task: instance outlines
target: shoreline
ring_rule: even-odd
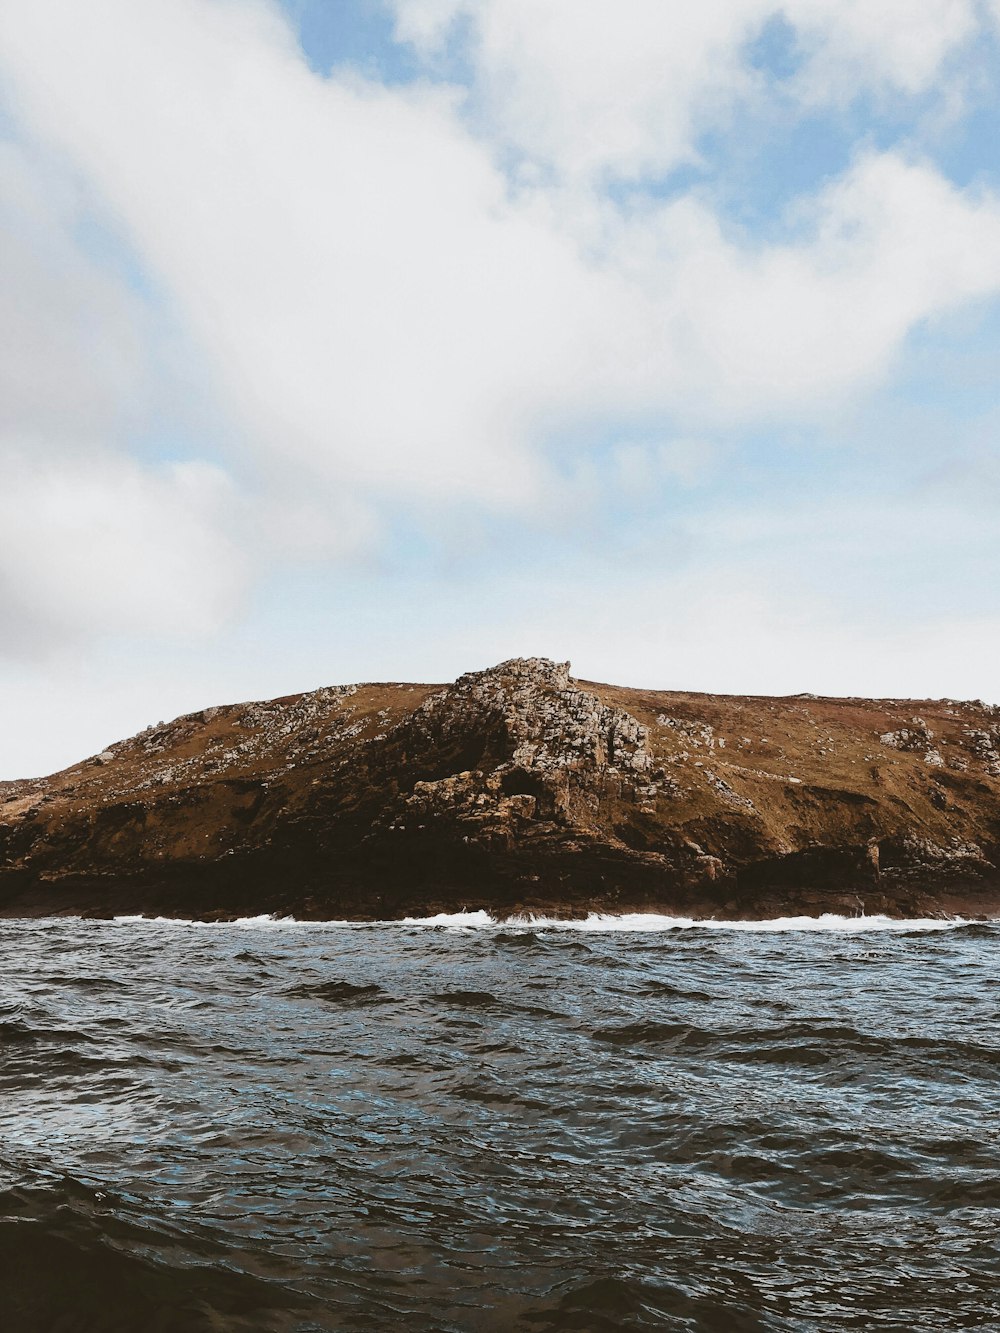
[[[393,917],[299,917],[292,914],[261,913],[250,915],[207,913],[200,915],[128,913],[78,913],[66,911],[37,914],[0,912],[0,921],[18,922],[61,921],[89,921],[121,925],[173,924],[198,926],[281,927],[382,927],[547,930],[648,933],[658,931],[701,929],[760,930],[828,930],[855,933],[867,930],[924,930],[1000,924],[1000,905],[993,914],[970,914],[941,911],[915,916],[860,912],[849,914],[835,912],[784,914],[762,917],[695,916],[651,910],[595,911],[569,914],[518,912],[497,916],[482,908]]]

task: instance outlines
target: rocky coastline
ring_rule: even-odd
[[[218,919],[268,912],[315,919],[379,919],[483,908],[497,915],[646,911],[738,920],[810,913],[1000,916],[1000,708],[975,702],[724,696],[622,688],[574,680],[567,663],[517,658],[445,685],[380,684],[334,687],[271,701],[211,708],[153,727],[47,779],[0,783],[0,916],[143,914]]]

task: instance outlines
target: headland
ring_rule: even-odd
[[[517,658],[443,686],[391,683],[338,686],[264,702],[212,707],[145,730],[49,778],[0,783],[0,916],[149,914],[219,919],[267,912],[314,919],[378,919],[483,908],[497,915],[651,911],[734,919],[833,913],[1000,915],[1000,709],[976,701],[737,696],[643,690],[575,680],[567,663]]]

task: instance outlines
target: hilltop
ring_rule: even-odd
[[[566,663],[519,658],[442,686],[386,683],[333,687],[265,702],[209,708],[151,728],[47,779],[0,783],[0,914],[148,912],[206,917],[273,912],[320,918],[376,918],[463,908],[515,911],[657,910],[730,917],[825,911],[883,911],[902,916],[949,910],[991,915],[1000,910],[1000,710],[978,702],[746,697],[640,690],[574,680]]]

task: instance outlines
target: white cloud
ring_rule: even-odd
[[[245,582],[246,562],[223,533],[233,504],[226,476],[202,464],[179,464],[153,472],[119,457],[76,451],[60,459],[16,452],[8,444],[0,460],[0,653],[40,651],[68,637],[86,640],[96,632],[143,633],[154,637],[203,632],[218,625],[231,612]]]
[[[195,464],[156,468],[142,465],[126,453],[121,442],[148,425],[159,397],[152,362],[163,349],[147,309],[120,272],[99,259],[100,237],[86,230],[85,198],[75,182],[46,154],[10,139],[0,144],[0,421],[0,657],[36,657],[71,642],[76,646],[110,632],[181,634],[214,626],[232,610],[243,584],[245,561],[225,533],[233,527],[234,498],[221,472]]]
[[[311,74],[275,13],[264,4],[226,0],[94,0],[84,9],[66,0],[37,0],[0,14],[0,35],[11,79],[31,127],[71,153],[174,302],[258,456],[337,481],[349,492],[530,503],[545,479],[537,454],[548,433],[594,417],[646,412],[687,414],[693,420],[803,410],[876,379],[915,324],[956,303],[997,290],[1000,218],[994,201],[972,199],[949,187],[930,167],[908,165],[891,153],[866,157],[811,205],[812,229],[807,241],[764,248],[725,233],[707,206],[694,200],[623,214],[598,197],[535,191],[513,195],[486,147],[462,125],[453,94],[424,85],[392,91],[349,76],[326,82]],[[701,19],[665,22],[662,5],[635,5],[675,61],[711,64],[705,33],[764,12],[749,5],[697,6]],[[623,19],[610,28],[606,45],[647,59],[649,43]],[[551,80],[567,76],[572,104],[578,45],[552,52]],[[543,36],[566,9],[529,6]],[[574,131],[583,153],[593,140],[584,106]],[[524,24],[528,12],[511,1],[496,13]],[[624,106],[642,108],[642,82]]]
[[[581,281],[579,263],[556,238],[508,212],[502,179],[454,121],[448,98],[425,88],[396,94],[361,83],[325,84],[308,71],[281,26],[262,6],[156,1],[140,6],[106,0],[89,9],[44,2],[5,14],[3,42],[34,125],[73,153],[171,295],[208,357],[251,442],[296,464],[326,468],[351,485],[423,492],[517,494],[531,478],[530,460],[512,448],[539,403],[582,367],[566,355],[564,329],[595,320],[597,293]]]
[[[534,162],[568,179],[657,175],[698,157],[698,135],[726,123],[740,105],[766,94],[766,80],[747,63],[747,47],[770,20],[783,19],[793,31],[801,68],[784,92],[804,105],[846,102],[865,92],[912,95],[931,87],[945,60],[977,32],[977,8],[972,0],[840,0],[704,0],[692,5],[664,0],[448,0],[392,0],[398,35],[431,61],[456,37],[474,66],[476,95],[485,103],[490,129]]]
[[[740,57],[742,44],[773,7],[758,0],[712,0],[666,7],[661,0],[632,0],[615,4],[566,0],[452,0],[396,0],[397,32],[427,54],[440,47],[455,19],[463,19],[471,33],[470,50],[493,127],[530,157],[571,178],[608,172],[630,178],[662,171],[693,157],[695,132],[750,92],[754,77]]]
[[[667,333],[684,359],[687,409],[699,415],[697,395],[704,397],[707,417],[726,411],[734,420],[760,414],[804,412],[883,379],[911,330],[960,304],[1000,292],[1000,205],[994,197],[971,198],[954,189],[931,166],[909,163],[890,153],[865,156],[803,211],[809,228],[805,241],[756,249],[732,243],[704,207],[688,199],[662,212],[663,262],[650,270],[653,280],[665,284],[653,313],[672,314],[676,326]]]
[[[149,390],[143,346],[147,335],[141,304],[81,248],[74,233],[83,212],[77,190],[42,155],[12,141],[0,142],[0,349],[0,432],[26,431],[39,436],[68,431],[78,435],[100,435],[121,419],[140,413]]]
[[[795,82],[795,92],[806,104],[851,100],[866,87],[909,95],[920,94],[933,87],[945,61],[979,33],[978,10],[973,0],[922,0],[918,6],[907,0],[787,0],[783,10],[794,25],[807,58]]]

